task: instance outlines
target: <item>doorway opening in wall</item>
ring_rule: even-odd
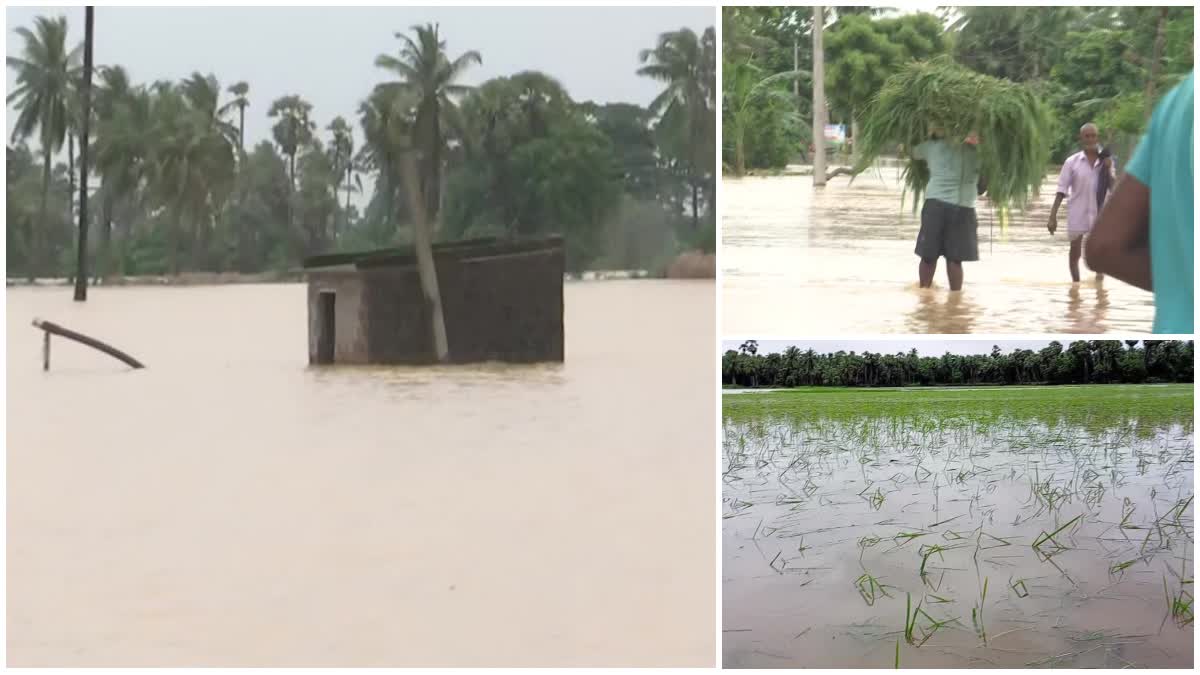
[[[336,337],[335,332],[336,328],[335,313],[336,293],[328,291],[320,291],[318,298],[318,311],[319,329],[317,339],[317,364],[333,364],[334,360]]]

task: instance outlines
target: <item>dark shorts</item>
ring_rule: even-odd
[[[978,225],[975,210],[934,199],[926,199],[921,214],[921,224],[914,252],[924,260],[928,261],[943,257],[950,261],[975,261],[979,260],[977,233]]]

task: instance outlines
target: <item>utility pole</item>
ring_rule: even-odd
[[[825,115],[824,68],[823,39],[824,6],[814,6],[812,31],[813,43],[813,96],[812,115],[814,156],[813,157],[813,184],[815,186],[825,186],[826,163],[824,137]]]
[[[94,23],[94,6],[85,6],[85,32],[83,73],[80,166],[79,226],[77,256],[77,265],[74,290],[74,301],[86,302],[88,276],[87,263],[88,245],[87,241],[88,229],[88,186],[89,142],[93,61]]]
[[[794,64],[793,71],[799,71],[799,46],[798,37],[793,37]],[[797,98],[797,105],[799,105],[799,78],[797,77],[793,79],[794,96]]]

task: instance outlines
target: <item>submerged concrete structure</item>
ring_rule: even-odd
[[[479,239],[437,244],[433,248],[451,362],[462,363],[488,361],[521,362],[560,362],[564,360],[563,296],[565,253],[561,236],[533,240]],[[358,253],[315,256],[304,260],[307,279],[309,364],[432,364],[437,362],[431,328],[431,312],[420,283],[415,252],[410,246]]]

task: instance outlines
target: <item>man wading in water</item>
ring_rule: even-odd
[[[963,282],[962,261],[978,261],[977,221],[974,207],[976,196],[984,192],[985,185],[979,174],[979,161],[976,147],[980,141],[974,131],[961,143],[953,143],[942,138],[942,131],[934,128],[930,139],[912,149],[911,158],[926,161],[930,174],[921,215],[921,224],[914,252],[922,259],[919,265],[920,288],[931,287],[939,256],[946,258],[948,280],[951,292],[961,290]]]
[[[1063,200],[1067,198],[1067,231],[1070,242],[1069,257],[1069,268],[1073,282],[1080,282],[1079,262],[1085,237],[1090,234],[1103,202],[1107,197],[1110,186],[1114,184],[1112,159],[1100,150],[1098,128],[1094,123],[1088,123],[1081,128],[1079,134],[1081,150],[1067,158],[1061,169],[1056,196],[1048,221],[1047,228],[1052,235],[1056,232],[1058,211]],[[1103,276],[1097,273],[1096,280],[1101,281]]]

